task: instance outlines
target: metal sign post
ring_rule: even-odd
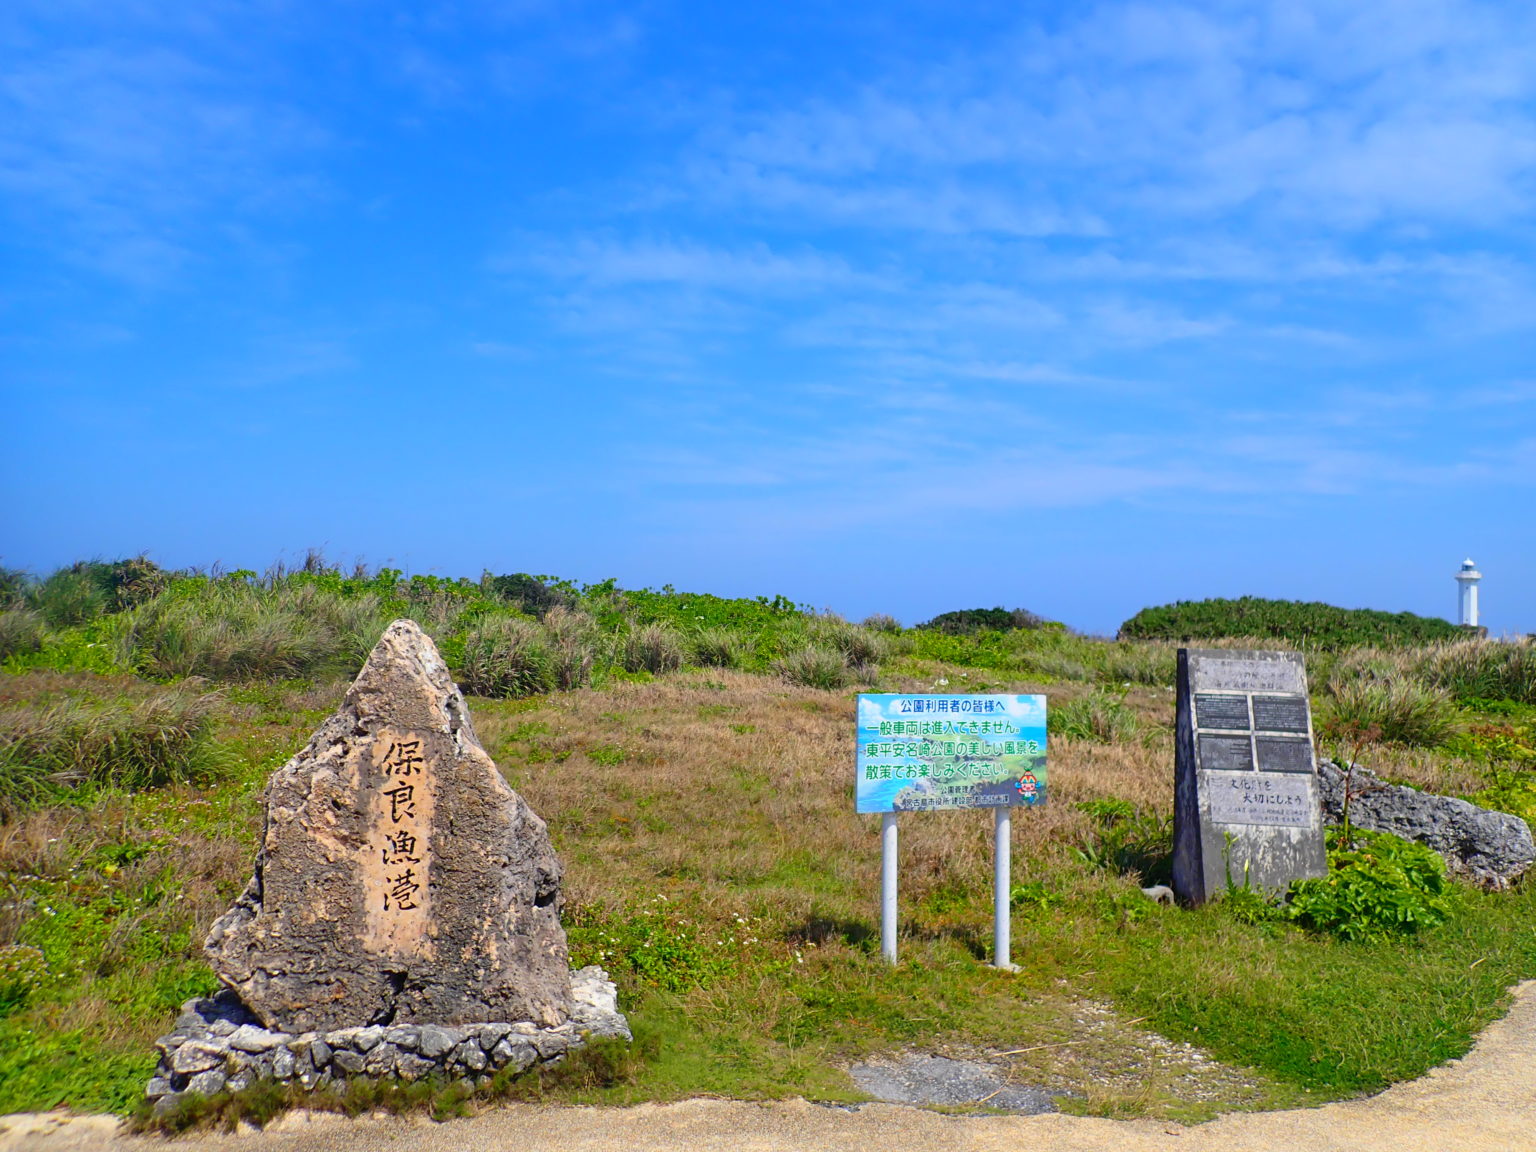
[[[1010,962],[1011,912],[1011,808],[1003,806],[995,808],[994,911],[994,967],[1010,971],[1019,970]]]
[[[898,848],[897,816],[893,811],[882,815],[882,869],[881,932],[882,954],[887,961],[894,965],[897,961],[898,902],[897,898]]]
[[[1010,960],[1011,850],[1011,806],[1039,807],[1046,801],[1046,697],[976,693],[906,695],[871,693],[858,695],[855,807],[859,813],[882,813],[881,942],[883,959],[897,963],[898,909],[898,843],[896,818],[899,812],[992,807],[995,820],[994,967],[1017,972]]]

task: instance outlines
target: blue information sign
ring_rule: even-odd
[[[953,695],[862,694],[858,697],[856,811],[865,813],[1041,805],[1046,800],[1046,696],[1040,695],[959,694]]]

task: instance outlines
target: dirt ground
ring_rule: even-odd
[[[290,1115],[259,1132],[197,1134],[172,1141],[122,1136],[113,1118],[49,1114],[0,1117],[0,1152],[555,1152],[716,1152],[841,1152],[852,1147],[910,1152],[1170,1152],[1518,1152],[1536,1151],[1536,980],[1519,986],[1509,1015],[1490,1026],[1467,1056],[1371,1098],[1303,1110],[1229,1114],[1194,1128],[1159,1121],[1120,1121],[1059,1115],[959,1117],[902,1105],[870,1104],[848,1110],[795,1101],[761,1104],[706,1100],[620,1109],[514,1107],[447,1123],[389,1118],[350,1120],[330,1116]]]

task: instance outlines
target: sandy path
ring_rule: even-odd
[[[662,1149],[695,1152],[841,1152],[848,1149],[889,1149],[904,1152],[1089,1152],[1256,1152],[1274,1150],[1321,1152],[1536,1152],[1536,980],[1519,986],[1511,1013],[1488,1028],[1467,1056],[1370,1099],[1331,1104],[1316,1109],[1229,1115],[1192,1129],[1157,1121],[1120,1121],[1062,1116],[959,1118],[896,1105],[867,1105],[853,1113],[797,1101],[763,1104],[702,1100],[617,1110],[515,1106],[474,1118],[437,1124],[422,1120],[287,1117],[260,1133],[198,1135],[174,1141],[119,1136],[114,1121],[101,1117],[18,1116],[0,1118],[0,1149],[4,1152],[398,1152],[649,1152]]]

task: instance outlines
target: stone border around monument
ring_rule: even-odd
[[[572,974],[572,1018],[558,1027],[542,1028],[528,1022],[445,1025],[418,1024],[365,1026],[293,1034],[266,1030],[230,990],[187,1002],[173,1032],[155,1041],[163,1056],[145,1091],[160,1115],[188,1096],[242,1090],[264,1079],[314,1089],[355,1078],[418,1080],[433,1076],[485,1086],[495,1073],[509,1068],[514,1074],[558,1061],[589,1039],[601,1037],[632,1039],[627,1022],[617,1009],[616,988],[602,969],[591,965]]]
[[[1293,879],[1326,875],[1327,863],[1304,662],[1300,654],[1286,652],[1179,649],[1177,687],[1174,890],[1183,904],[1200,904],[1234,885],[1282,891]]]

